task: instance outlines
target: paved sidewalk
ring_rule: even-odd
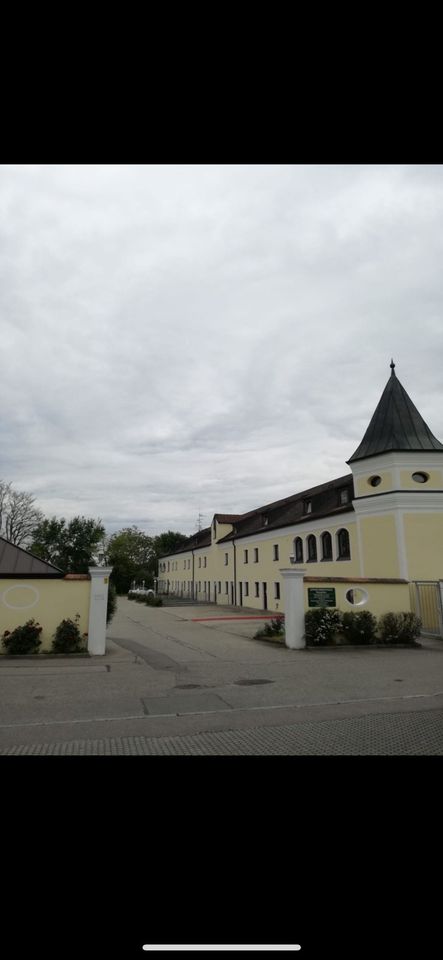
[[[357,717],[244,729],[206,732],[195,735],[151,738],[145,737],[117,737],[105,739],[60,741],[52,743],[14,746],[0,751],[0,755],[115,756],[180,756],[311,755],[441,755],[443,751],[443,710],[428,710]]]

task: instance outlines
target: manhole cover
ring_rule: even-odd
[[[274,681],[267,679],[243,679],[234,682],[237,685],[246,685],[244,686],[253,685],[260,685],[272,683]]]

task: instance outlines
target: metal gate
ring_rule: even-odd
[[[443,629],[442,594],[440,582],[424,581],[417,581],[410,584],[411,598],[411,605],[413,610],[422,621],[422,632],[431,636],[443,637]]]

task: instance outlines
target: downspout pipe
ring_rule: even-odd
[[[195,550],[191,549],[192,555],[192,598],[194,601],[195,597],[195,591],[194,570],[194,551]]]

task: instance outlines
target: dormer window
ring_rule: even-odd
[[[268,516],[263,516],[263,526],[267,526],[269,522],[269,520]]]
[[[342,505],[347,504],[350,500],[350,493],[349,488],[344,488],[339,491],[339,504]]]
[[[303,501],[303,513],[306,514],[310,514],[312,511],[312,499],[307,499]]]

